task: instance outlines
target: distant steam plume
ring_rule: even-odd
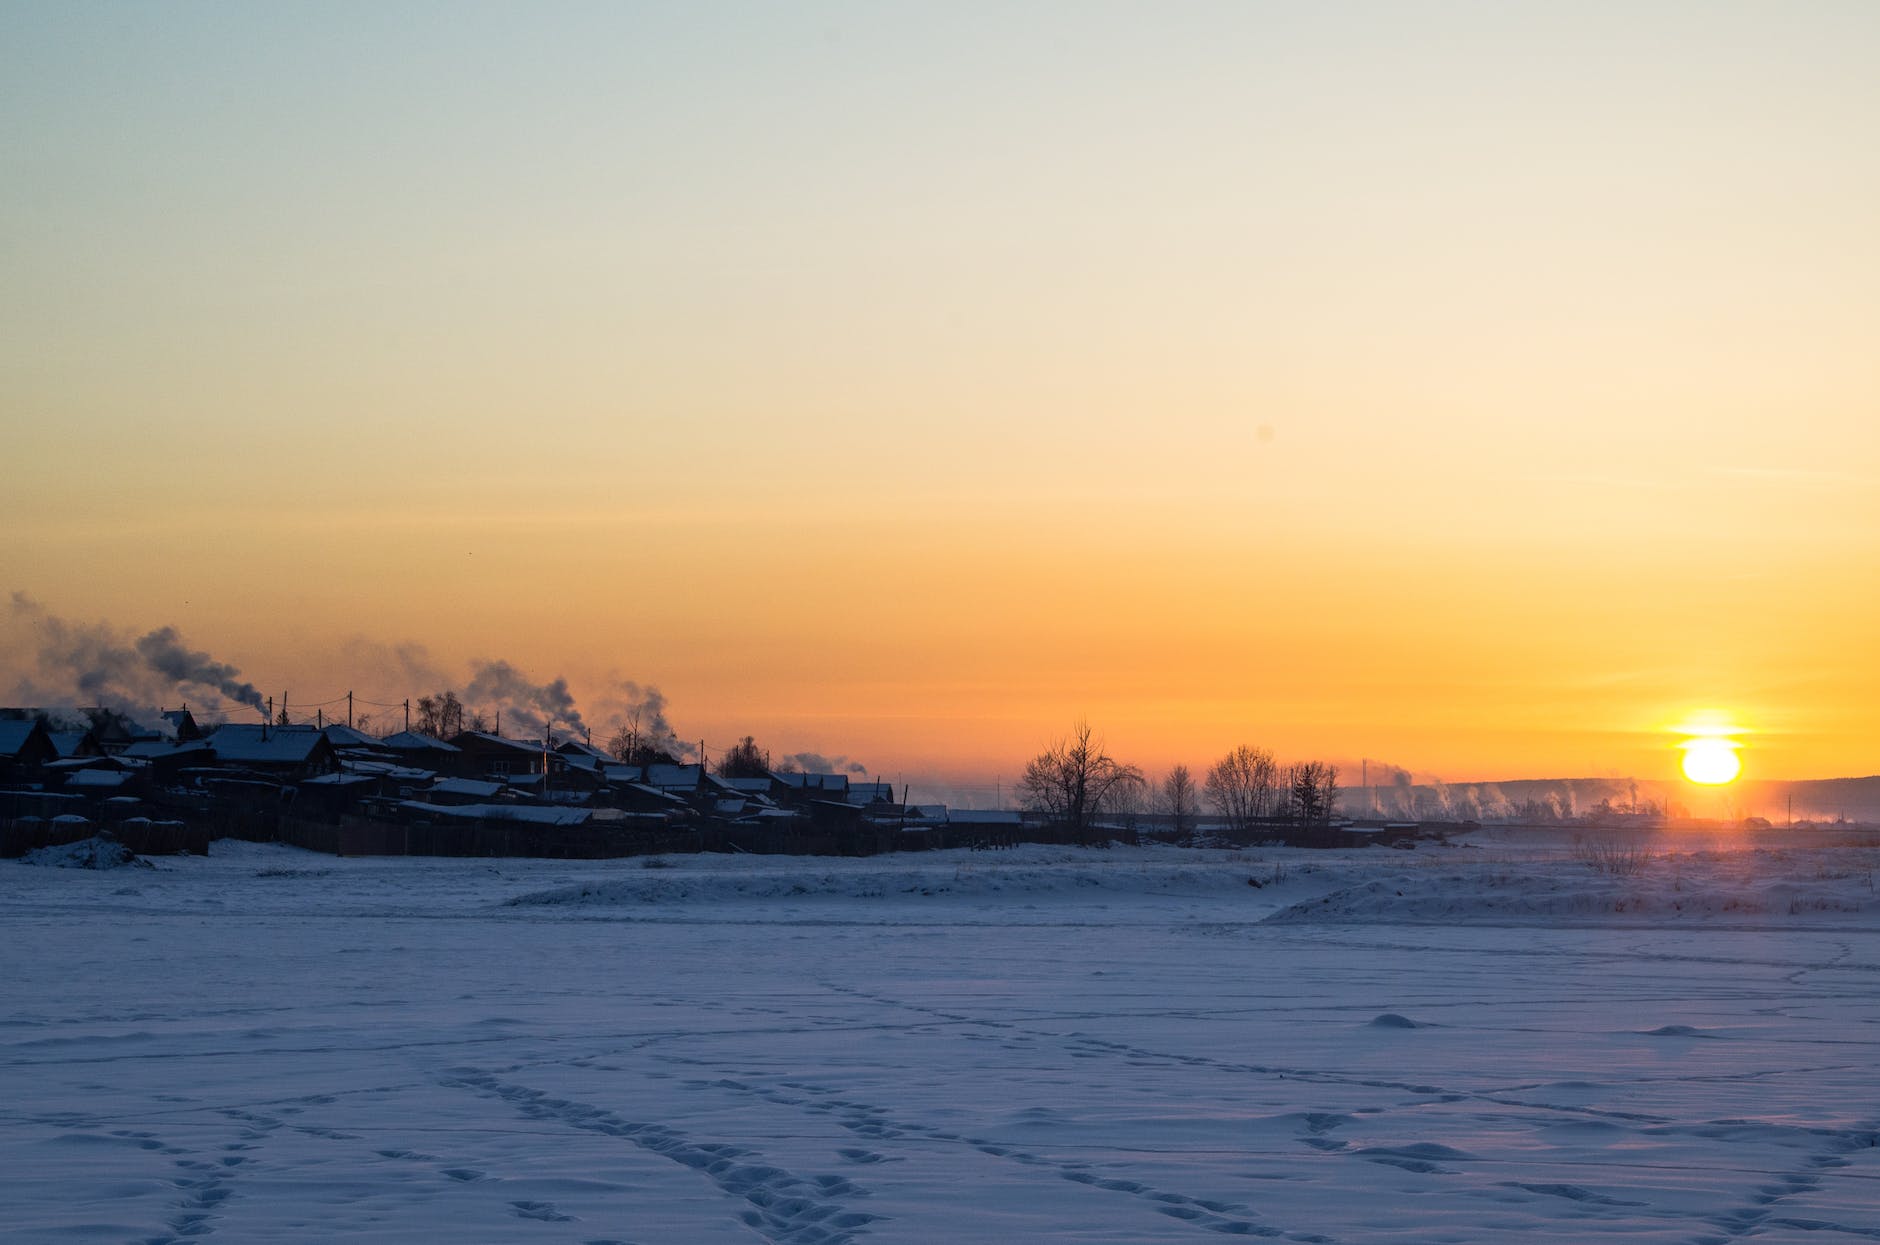
[[[866,766],[843,755],[827,756],[810,750],[787,755],[783,757],[779,768],[799,770],[803,772],[858,775],[865,775],[869,772]]]
[[[49,700],[143,712],[170,698],[206,692],[265,712],[265,698],[231,665],[213,659],[208,653],[187,648],[174,627],[160,627],[132,640],[105,623],[75,623],[52,614],[25,593],[15,591],[11,596],[10,623],[31,633],[38,679],[22,678],[16,688],[22,699]]]
[[[191,684],[211,688],[231,700],[261,710],[265,708],[265,699],[253,685],[241,680],[235,667],[213,660],[208,653],[186,649],[174,627],[165,626],[147,633],[136,641],[136,650],[150,668],[179,687]]]
[[[587,727],[564,678],[558,677],[545,684],[534,684],[506,660],[475,663],[473,677],[464,694],[465,704],[476,709],[500,708],[505,719],[505,732],[514,735],[519,730],[525,738],[545,736],[552,724],[575,734],[584,734]]]

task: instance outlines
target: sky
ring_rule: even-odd
[[[599,732],[631,683],[662,688],[681,736],[854,757],[873,773],[1008,785],[1027,757],[1086,718],[1125,760],[1199,767],[1238,743],[1458,780],[1676,773],[1680,724],[1727,720],[1752,777],[1819,777],[1880,771],[1880,230],[1880,7],[1864,3],[592,4],[61,4],[0,2],[0,592],[28,595],[0,625],[0,688],[48,691],[37,657],[46,613],[132,637],[166,626],[265,691],[310,706],[349,689],[381,703],[469,682],[473,662],[505,660],[540,685],[564,677]]]

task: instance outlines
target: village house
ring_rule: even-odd
[[[59,758],[59,753],[44,722],[36,717],[30,719],[0,721],[0,781],[19,781]]]
[[[568,761],[564,755],[548,750],[541,741],[520,741],[482,732],[466,731],[452,737],[449,742],[462,756],[459,773],[489,779],[504,779],[547,772],[552,776],[565,770]]]
[[[219,727],[205,738],[219,768],[241,768],[285,783],[337,772],[341,769],[337,752],[323,733],[310,726],[270,726],[258,724],[227,724]]]

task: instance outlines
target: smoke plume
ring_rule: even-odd
[[[11,594],[11,623],[30,631],[39,680],[22,679],[17,688],[37,700],[61,700],[82,706],[104,707],[143,713],[165,700],[206,692],[265,712],[265,699],[233,666],[186,647],[176,629],[165,625],[132,640],[105,623],[77,623],[58,617],[23,592]]]
[[[136,650],[150,668],[177,686],[194,685],[212,688],[227,699],[259,709],[265,709],[265,699],[253,685],[241,680],[235,667],[213,660],[208,653],[186,649],[174,627],[165,626],[149,632],[136,641]]]
[[[505,720],[505,731],[513,736],[519,729],[523,737],[545,736],[552,724],[575,734],[585,733],[586,725],[564,678],[558,677],[545,684],[535,685],[507,661],[475,662],[472,679],[464,694],[464,702],[475,709],[500,708]]]
[[[830,757],[813,751],[805,751],[785,756],[779,768],[786,771],[792,769],[808,773],[865,775],[869,772],[866,766],[843,755]]]

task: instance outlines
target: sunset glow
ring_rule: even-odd
[[[1677,782],[1664,725],[1701,702],[1756,722],[1755,777],[1870,774],[1880,730],[1880,374],[1872,365],[1880,305],[1880,5],[1718,6],[1681,1],[1647,6],[1185,4],[1175,15],[1129,6],[572,6],[540,19],[521,8],[10,5],[0,17],[0,107],[11,123],[0,204],[0,418],[6,437],[0,589],[38,604],[0,620],[0,702],[90,695],[44,651],[46,615],[134,637],[167,625],[270,695],[326,713],[349,691],[389,725],[405,699],[470,683],[478,662],[507,661],[538,685],[564,678],[598,735],[617,719],[627,682],[662,690],[677,735],[717,751],[748,734],[775,751],[841,755],[872,773],[1005,792],[1025,759],[1082,717],[1151,773],[1239,745],[1451,782],[1590,775]],[[1736,776],[1738,750],[1691,733],[1682,773],[1712,785]]]

